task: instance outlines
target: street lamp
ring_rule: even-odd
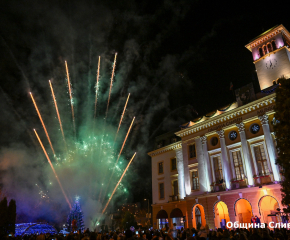
[[[148,219],[149,217],[149,199],[144,199],[144,201],[148,201],[148,209],[147,214],[148,212]]]
[[[148,202],[148,204],[147,215],[146,213],[147,217],[145,218],[149,218],[148,219],[151,223],[149,215],[149,199],[145,199],[143,200]],[[150,224],[150,223],[149,222],[149,224]]]

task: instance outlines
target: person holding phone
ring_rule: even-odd
[[[193,229],[191,229],[187,235],[187,240],[196,240],[196,235]]]

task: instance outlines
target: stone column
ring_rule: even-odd
[[[278,165],[275,164],[276,158],[275,150],[275,146],[272,138],[268,121],[268,115],[264,114],[266,115],[260,116],[259,115],[259,120],[261,121],[263,129],[265,140],[269,156],[272,170],[274,179],[275,182],[281,181],[280,175],[279,173],[279,169]]]
[[[254,186],[253,172],[252,168],[251,159],[250,153],[246,137],[244,123],[239,123],[241,124],[236,124],[236,125],[238,128],[240,134],[242,149],[242,153],[244,157],[245,166],[244,167],[244,171],[245,171],[248,183],[248,187],[253,186]]]
[[[225,182],[227,190],[231,188],[231,174],[229,164],[229,160],[226,147],[224,135],[224,130],[219,130],[221,131],[217,131],[217,133],[219,136],[221,147],[222,162],[223,178]]]
[[[184,179],[185,191],[186,195],[190,195],[191,193],[191,186],[189,170],[188,163],[188,157],[187,150],[188,146],[187,143],[183,143],[185,144],[182,144],[182,148],[183,150],[182,155],[184,170]]]
[[[182,150],[181,148],[175,150],[176,154],[177,164],[178,178],[178,182],[179,198],[183,200],[186,195],[185,192],[184,175],[184,166]]]
[[[209,157],[208,153],[207,142],[207,138],[208,137],[204,136],[202,138],[201,136],[202,147],[203,145],[203,150],[204,160],[206,168],[205,167],[206,171],[207,177],[206,177],[208,181],[208,186],[210,189],[210,185],[214,182],[213,181],[212,177],[211,172],[212,174],[211,170]]]
[[[199,189],[201,192],[205,192],[210,191],[210,187],[208,183],[207,170],[206,165],[206,161],[205,163],[203,152],[201,138],[199,137],[195,139],[196,151],[197,155],[198,167],[199,188]]]

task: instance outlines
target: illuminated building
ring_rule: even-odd
[[[283,75],[288,79],[290,75],[290,35],[283,25],[279,25],[262,34],[253,40],[246,46],[252,53],[257,73],[261,91],[255,94],[252,83],[235,90],[237,101],[181,126],[181,130],[177,131],[164,145],[165,138],[157,144],[157,149],[148,153],[151,157],[152,165],[152,191],[153,199],[152,210],[153,228],[161,228],[167,223],[171,229],[176,222],[176,227],[196,228],[198,223],[202,225],[208,224],[210,229],[219,228],[229,222],[250,223],[252,215],[260,217],[262,223],[277,222],[277,207],[282,209],[280,185],[281,178],[279,168],[275,163],[277,155],[275,144],[275,135],[273,131],[275,98],[276,80]]]

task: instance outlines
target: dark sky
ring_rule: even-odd
[[[29,131],[35,127],[42,129],[28,94],[31,90],[41,105],[40,109],[47,120],[53,110],[47,79],[53,79],[55,86],[60,88],[65,77],[64,60],[69,62],[71,79],[74,90],[78,141],[81,141],[86,124],[84,120],[92,109],[93,90],[98,56],[102,56],[101,71],[103,79],[108,81],[102,85],[98,116],[102,116],[105,112],[111,67],[115,52],[118,52],[117,65],[108,120],[110,124],[117,125],[127,94],[132,93],[124,121],[124,126],[128,127],[132,117],[136,115],[136,121],[124,154],[129,156],[135,149],[140,153],[138,160],[132,166],[132,174],[127,177],[132,201],[137,201],[151,194],[151,179],[150,158],[145,154],[153,149],[155,137],[197,117],[193,109],[201,115],[234,101],[232,94],[229,90],[231,81],[236,89],[250,82],[258,83],[251,54],[244,46],[252,39],[273,26],[281,24],[290,29],[289,13],[281,2],[277,7],[268,5],[261,1],[254,1],[247,3],[240,1],[215,1],[175,0],[81,1],[31,1],[1,1],[0,8],[0,102],[1,113],[0,118],[0,147],[9,147],[16,143],[21,143],[38,151],[33,144],[33,136],[29,137]],[[48,128],[52,131],[54,123],[47,122]],[[61,99],[59,103],[65,105],[68,101]],[[71,115],[68,107],[67,116]]]

